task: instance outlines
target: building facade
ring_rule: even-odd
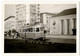
[[[23,26],[26,25],[34,24],[35,22],[39,22],[40,20],[40,5],[38,4],[26,4],[28,5],[24,4],[18,4],[16,5],[15,6],[15,15],[17,23],[17,29],[18,29]]]
[[[44,23],[43,24],[45,28],[46,31],[47,29],[47,32],[50,32],[50,18],[56,14],[45,12],[43,13],[41,13],[40,16],[40,23]]]
[[[68,35],[72,35],[74,30],[76,34],[76,8],[70,8],[72,9],[67,9],[61,12],[54,16],[50,18],[50,34],[55,34]]]
[[[10,16],[4,20],[4,30],[7,31],[14,29],[16,29],[16,21],[15,16]]]
[[[15,5],[15,16],[16,20],[17,24],[16,22],[17,28],[18,30],[18,27],[20,27],[24,25],[25,23],[26,25],[26,5],[22,4],[19,4]]]

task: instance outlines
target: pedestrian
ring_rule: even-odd
[[[16,38],[18,38],[18,32],[16,32]]]
[[[18,32],[16,32],[17,36],[16,34],[16,38],[19,38],[20,36]]]
[[[14,38],[14,33],[12,33],[12,38]]]
[[[15,31],[14,38],[17,38],[17,33]]]
[[[11,31],[10,29],[8,33],[10,38],[11,38]]]

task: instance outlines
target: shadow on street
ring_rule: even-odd
[[[25,40],[19,39],[4,39],[5,43],[4,41],[4,53],[76,53],[76,44],[67,44],[61,43],[47,44],[43,44],[29,43],[25,42]]]

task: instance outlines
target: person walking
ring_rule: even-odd
[[[12,33],[12,38],[14,38],[14,33]]]
[[[15,31],[14,36],[14,38],[17,38],[17,33]]]

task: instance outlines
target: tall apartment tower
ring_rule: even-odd
[[[37,13],[36,15],[37,19],[36,17],[36,22],[39,22],[40,24],[40,4],[37,4],[36,7],[36,13]]]
[[[40,4],[30,4],[30,24],[35,24],[37,22],[41,23],[40,22]]]
[[[25,25],[33,25],[37,22],[40,22],[40,4],[16,4],[15,7],[15,15],[17,23],[16,22],[17,28],[17,30],[21,27]]]

